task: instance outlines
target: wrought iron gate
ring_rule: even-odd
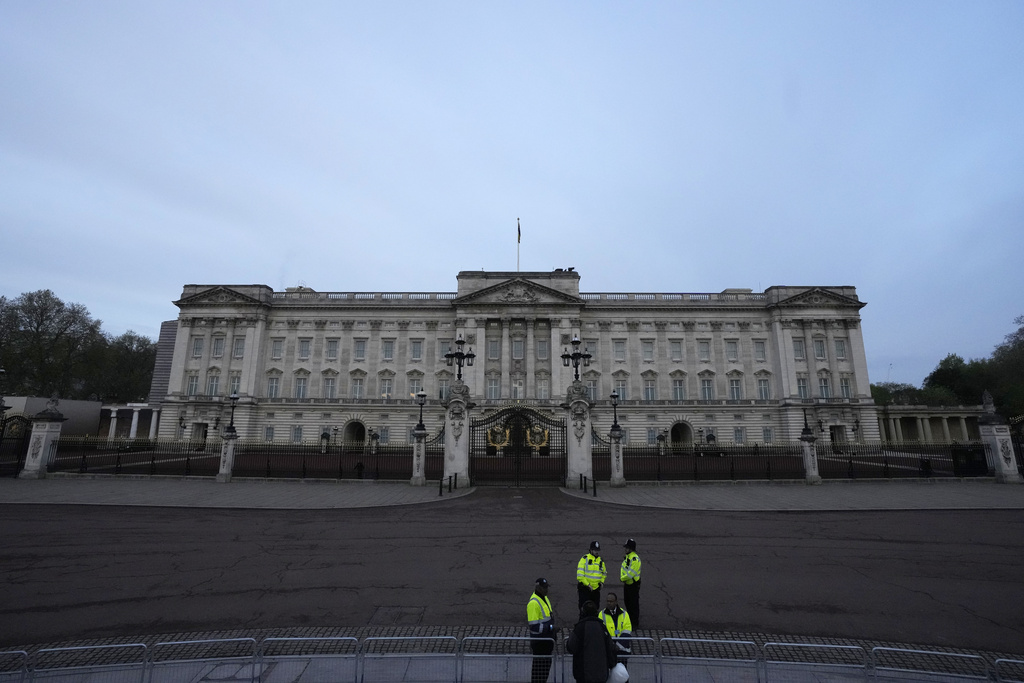
[[[470,427],[470,477],[473,485],[546,485],[561,486],[565,484],[567,462],[565,421],[524,406],[514,405],[472,421]]]
[[[12,416],[5,419],[0,418],[0,476],[17,476],[24,465],[31,434],[31,422],[28,418],[21,416]]]

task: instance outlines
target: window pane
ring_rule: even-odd
[[[337,360],[338,356],[339,346],[339,339],[328,339],[326,347],[326,358],[329,360]]]
[[[738,342],[734,340],[730,340],[726,342],[726,354],[727,360],[732,361],[738,361]]]
[[[670,347],[671,359],[674,361],[681,361],[683,358],[683,349],[681,341],[670,341]]]
[[[388,378],[381,378],[380,381],[381,397],[386,399],[391,398],[393,385],[392,379]]]
[[[654,361],[654,341],[642,341],[642,353],[644,361]]]
[[[410,344],[410,355],[412,360],[422,360],[422,348],[423,344],[421,340],[413,340]]]
[[[234,358],[239,359],[243,358],[244,354],[245,345],[245,341],[244,337],[238,337],[233,340],[233,354]]]
[[[192,349],[192,357],[201,357],[203,352],[204,340],[201,338],[193,338]]]
[[[332,377],[324,377],[323,384],[324,389],[323,393],[323,397],[327,399],[334,399],[336,396],[336,380]]]
[[[447,400],[449,396],[450,386],[450,381],[446,379],[441,379],[438,384],[439,390],[439,400]]]
[[[364,391],[365,387],[363,378],[352,378],[352,398],[358,399],[362,399],[364,395]]]
[[[845,340],[839,339],[835,339],[836,359],[846,359],[846,344]]]
[[[355,360],[365,360],[366,354],[366,339],[354,339],[353,356]]]
[[[281,359],[283,356],[283,340],[276,339],[272,341],[272,346],[271,355],[272,359]]]
[[[267,398],[277,398],[279,394],[279,377],[269,377],[267,381]]]
[[[241,378],[239,374],[233,374],[230,378],[230,385],[229,394],[238,394],[240,390],[240,382]]]
[[[488,359],[500,359],[501,355],[501,341],[497,339],[491,339],[487,341],[488,347]]]
[[[523,359],[524,355],[524,340],[520,338],[512,339],[512,359]]]
[[[673,389],[673,400],[681,401],[686,399],[685,386],[685,381],[681,379],[675,379],[672,381]]]
[[[808,391],[808,385],[807,378],[801,377],[797,379],[798,396],[802,399],[806,399],[809,398]]]
[[[623,340],[615,340],[613,343],[613,357],[615,361],[625,361],[626,357],[626,342]]]
[[[821,339],[814,339],[814,350],[816,359],[826,359],[826,347],[825,340]]]
[[[804,342],[803,339],[793,339],[794,359],[801,360],[805,358]]]
[[[305,399],[307,396],[307,390],[308,378],[304,377],[295,377],[295,388],[294,397],[297,399]]]
[[[542,339],[537,341],[537,358],[543,360],[548,358],[549,352],[549,344],[548,340]]]
[[[729,379],[729,398],[732,400],[740,400],[742,397],[742,393],[741,380],[737,379]]]
[[[714,391],[713,380],[709,379],[700,379],[701,389],[701,396],[702,400],[714,400]]]
[[[210,396],[215,396],[219,394],[219,375],[209,375],[207,383],[207,390],[206,394]]]
[[[755,341],[754,346],[755,360],[762,361],[766,360],[766,343],[763,341]]]
[[[394,340],[382,340],[382,360],[393,360],[394,356]]]
[[[548,379],[544,378],[537,379],[537,398],[545,400],[549,398],[549,383]]]
[[[269,442],[274,440],[274,426],[265,426],[264,431],[264,439]]]
[[[213,342],[212,354],[214,358],[219,358],[223,356],[225,344],[225,337],[214,337]]]
[[[770,399],[770,387],[768,379],[758,379],[758,398],[762,400]]]
[[[704,361],[710,361],[710,341],[698,341],[698,354],[699,360]]]

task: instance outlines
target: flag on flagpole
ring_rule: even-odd
[[[517,244],[521,243],[521,228],[518,217],[517,219]]]

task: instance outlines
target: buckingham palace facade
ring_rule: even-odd
[[[186,285],[176,305],[180,309],[166,394],[162,401],[159,438],[195,439],[221,432],[232,418],[241,439],[292,442],[329,438],[360,441],[373,429],[382,442],[407,442],[419,415],[415,395],[425,391],[424,424],[433,435],[442,427],[445,400],[458,372],[445,358],[460,338],[475,355],[473,366],[461,369],[477,416],[516,402],[559,415],[576,371],[561,359],[575,337],[591,358],[578,372],[592,403],[595,432],[607,432],[612,422],[611,393],[618,394],[618,420],[628,442],[651,442],[659,435],[674,442],[691,443],[714,436],[719,442],[760,443],[797,440],[806,418],[826,440],[878,440],[877,412],[871,399],[859,310],[864,306],[851,286],[773,286],[761,293],[736,288],[717,293],[580,293],[580,274],[568,268],[548,272],[464,271],[458,274],[456,292],[323,292],[300,286],[277,292],[265,285]]]

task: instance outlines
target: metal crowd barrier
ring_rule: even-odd
[[[413,683],[506,683],[529,680],[534,659],[528,637],[434,637],[334,637],[266,638],[261,641],[243,638],[160,642],[148,647],[140,643],[42,649],[32,654],[19,650],[0,652],[0,683],[93,683],[178,683],[182,681],[229,681],[233,683]],[[751,641],[677,638],[629,638],[631,653],[625,661],[631,681],[661,683],[680,681],[749,681],[753,683],[784,683],[868,681],[960,682],[973,680],[1024,683],[1024,660],[1002,658],[992,662],[979,655],[875,646],[869,652],[858,646],[773,642],[759,646]],[[548,680],[554,683],[572,682],[572,657],[560,646],[550,657],[553,665]]]

